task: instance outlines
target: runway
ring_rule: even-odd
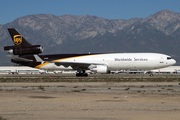
[[[12,75],[8,76],[1,76],[1,80],[7,80],[0,82],[0,116],[6,119],[11,120],[30,120],[34,119],[43,120],[50,119],[57,120],[61,119],[74,120],[86,119],[95,120],[145,120],[157,120],[161,119],[166,120],[172,119],[173,120],[178,120],[180,117],[180,84],[178,75],[172,76],[173,75],[157,76],[150,79],[150,77],[145,75],[146,76],[135,75],[134,77],[131,75],[93,75],[88,78],[77,78],[72,75],[38,75],[40,76],[35,75],[31,76],[27,75]],[[56,80],[61,79],[61,82]],[[158,82],[157,79],[162,79]],[[155,79],[156,81],[151,80]]]
[[[154,74],[154,76],[152,77],[148,74],[89,74],[89,76],[87,77],[76,77],[75,74],[33,74],[35,75],[27,74],[13,74],[5,75],[1,74],[0,77],[0,82],[166,82],[179,81],[180,83],[180,74]]]

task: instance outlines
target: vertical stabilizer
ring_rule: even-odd
[[[8,30],[10,34],[14,44],[14,45],[18,46],[16,45],[24,47],[32,46],[32,44],[26,41],[24,37],[14,28],[8,28]]]
[[[13,41],[14,45],[12,46],[6,46],[5,45],[4,50],[8,52],[7,53],[15,55],[20,55],[20,56],[24,55],[37,54],[42,53],[43,51],[43,47],[40,45],[33,45],[26,40],[25,39],[15,28],[8,28],[8,30]]]

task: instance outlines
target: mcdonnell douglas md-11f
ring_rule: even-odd
[[[15,63],[40,69],[47,70],[77,70],[76,76],[88,76],[88,74],[84,71],[88,70],[99,73],[107,73],[111,70],[150,70],[162,68],[170,66],[175,64],[177,62],[169,56],[164,54],[154,53],[111,53],[89,54],[66,54],[44,55],[38,55],[43,52],[43,47],[40,45],[33,45],[26,40],[25,39],[15,28],[8,28],[8,30],[12,39],[15,45],[11,46],[6,46],[5,45],[4,50],[13,55],[8,55],[8,56],[14,64]],[[14,56],[17,55],[19,56]]]

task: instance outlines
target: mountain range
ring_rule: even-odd
[[[4,46],[14,45],[6,28],[16,28],[30,43],[42,45],[44,48],[43,54],[80,53],[102,53],[109,52],[107,53],[120,52],[152,52],[168,54],[169,55],[176,59],[177,63],[176,65],[180,65],[180,14],[169,10],[163,10],[144,18],[133,18],[128,20],[122,19],[118,19],[112,20],[99,17],[96,16],[84,15],[79,16],[71,15],[56,16],[49,14],[38,14],[30,15],[22,17],[16,19],[12,22],[4,25],[0,25],[0,54],[1,56],[0,61],[0,65],[13,65],[10,61],[10,59],[5,56],[7,54],[3,49]]]

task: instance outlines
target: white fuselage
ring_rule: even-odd
[[[102,64],[106,65],[108,70],[149,70],[167,67],[172,65],[176,63],[176,61],[169,56],[167,55],[156,53],[110,53],[106,54],[100,54],[90,55],[92,54],[82,56],[66,58],[64,59],[55,60],[56,62],[60,62],[83,63]],[[39,69],[54,70],[63,70],[72,69],[72,67],[68,66],[66,66],[66,67],[62,65],[58,66],[53,63],[47,63],[49,64],[45,64],[39,67]]]

